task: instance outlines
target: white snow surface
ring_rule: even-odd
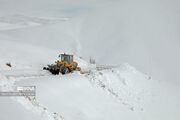
[[[2,45],[1,48],[1,67],[0,76],[1,80],[0,82],[1,90],[11,90],[15,86],[36,86],[37,90],[36,99],[32,98],[16,97],[1,97],[1,108],[0,110],[1,114],[0,119],[4,120],[23,119],[52,120],[56,119],[60,120],[63,119],[72,120],[76,119],[89,120],[97,120],[101,119],[110,120],[108,119],[118,120],[122,118],[126,120],[133,119],[142,120],[146,119],[149,120],[153,119],[157,120],[161,119],[166,120],[173,118],[178,120],[179,116],[180,104],[178,104],[180,96],[176,93],[179,89],[179,88],[163,83],[155,81],[148,76],[138,71],[127,63],[121,65],[112,69],[99,71],[95,70],[93,66],[78,58],[75,59],[84,70],[89,69],[90,70],[89,74],[80,74],[79,72],[75,72],[65,75],[59,75],[55,76],[46,71],[43,71],[42,68],[45,63],[51,62],[50,58],[56,58],[55,51],[41,47],[37,47],[20,43],[16,43],[8,41],[1,40]],[[6,62],[11,62],[12,66],[11,68],[6,66]],[[8,49],[9,49],[8,55],[3,53]],[[11,116],[7,115],[11,113]]]
[[[163,11],[170,2],[166,1],[163,7],[159,8],[161,1],[153,1],[145,2],[139,1],[135,2],[128,0],[129,1],[89,0],[85,1],[79,0],[75,1],[39,0],[23,1],[25,0],[12,1],[0,0],[0,90],[5,91],[12,90],[13,87],[20,86],[36,86],[36,98],[30,97],[6,97],[0,96],[0,120],[122,120],[180,120],[180,103],[179,84],[173,84],[179,81],[178,70],[174,66],[180,66],[177,62],[180,58],[178,54],[175,61],[175,54],[170,54],[178,50],[178,25],[176,24],[178,19],[178,1],[174,0],[167,11]],[[50,64],[57,60],[60,53],[70,53],[75,54],[75,59],[79,64],[83,71],[88,71],[84,75],[77,71],[66,75],[52,75],[47,71],[41,69],[48,64]],[[114,68],[97,71],[95,65],[91,65],[86,61],[89,56],[94,57],[99,64],[116,64]],[[161,63],[165,56],[165,51],[171,57]],[[165,41],[161,51],[157,47],[161,45],[163,37]],[[174,46],[169,52],[167,49],[168,45]],[[11,63],[12,67],[8,67],[6,63]],[[171,39],[174,41],[169,44],[167,43]],[[153,5],[156,10],[151,11]],[[168,15],[172,16],[168,19],[165,19]],[[164,27],[170,20],[170,24]],[[150,21],[150,25],[145,23]],[[156,25],[159,29],[154,29]],[[151,49],[155,44],[155,49]],[[167,63],[167,68],[163,66]],[[168,79],[173,78],[172,82]],[[161,20],[167,20],[162,23]],[[155,20],[156,16],[159,20]],[[150,38],[146,38],[151,34]]]

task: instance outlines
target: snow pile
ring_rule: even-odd
[[[150,93],[150,89],[148,87],[150,83],[149,81],[149,77],[145,75],[134,69],[134,68],[127,64],[122,64],[122,65],[115,69],[110,70],[96,71],[91,71],[87,77],[90,78],[90,82],[94,85],[97,85],[106,91],[111,95],[117,99],[118,101],[132,110],[137,109],[142,111],[143,110],[142,106],[143,108],[142,104],[144,104],[143,98],[145,97],[149,97]]]

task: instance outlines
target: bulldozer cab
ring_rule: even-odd
[[[60,54],[60,56],[58,57],[60,57],[62,62],[68,62],[66,63],[71,64],[73,61],[73,55],[64,54]]]

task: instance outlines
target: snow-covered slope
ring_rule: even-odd
[[[140,1],[135,2],[131,1],[101,1],[89,0],[85,1],[79,0],[75,2],[74,1],[38,0],[40,1],[33,0],[28,2],[23,0],[17,2],[11,1],[0,0],[0,91],[10,90],[16,86],[37,86],[36,99],[32,97],[0,97],[0,120],[17,120],[21,119],[30,120],[75,120],[117,120],[121,119],[126,120],[167,120],[171,119],[176,120],[180,119],[179,113],[180,107],[179,84],[173,84],[178,78],[178,69],[173,66],[178,65],[179,56],[176,54],[172,54],[179,50],[178,45],[178,28],[177,24],[178,14],[178,7],[174,5],[179,1],[174,1],[168,10],[165,9],[166,4],[168,7],[170,2],[166,1],[161,8],[160,1],[150,1],[146,2]],[[43,66],[54,62],[59,54],[64,52],[75,54],[75,61],[77,61],[82,69],[82,74],[77,71],[66,75],[52,75],[47,71],[42,70]],[[116,64],[114,68],[100,70],[96,69],[96,65],[91,65],[86,61],[89,56],[95,58],[99,64]],[[173,78],[173,82],[167,82],[163,78]],[[12,67],[8,67],[6,63],[11,63]],[[168,15],[172,16],[168,19],[165,19]],[[17,10],[9,9],[13,7]],[[155,8],[152,12],[152,6]],[[168,69],[165,69],[165,63]],[[171,49],[167,50],[171,45]],[[176,55],[178,59],[174,59]],[[161,46],[161,51],[158,47]]]
[[[15,86],[26,86],[35,85],[37,89],[36,101],[32,98],[16,97],[1,97],[1,104],[5,107],[6,111],[1,110],[4,115],[0,119],[13,119],[11,118],[20,119],[18,114],[25,113],[20,117],[23,119],[51,119],[65,119],[70,120],[77,119],[96,120],[103,119],[107,120],[111,119],[116,120],[122,118],[126,120],[133,119],[153,119],[157,120],[162,119],[167,120],[173,117],[175,118],[179,118],[178,112],[180,107],[178,103],[180,96],[176,95],[177,87],[172,88],[171,85],[167,85],[153,80],[148,76],[140,72],[139,72],[128,64],[123,64],[115,68],[108,70],[98,71],[82,60],[76,58],[76,59],[84,69],[89,69],[90,70],[88,74],[80,74],[78,71],[71,74],[54,76],[45,71],[41,71],[44,64],[50,62],[49,58],[49,54],[53,54],[53,51],[47,49],[24,44],[16,42],[16,43],[8,41],[0,41],[5,45],[4,50],[2,46],[0,51],[5,51],[5,49],[16,49],[8,54],[10,56],[1,54],[2,61],[1,62],[1,72],[1,83],[0,81],[1,90],[8,90]],[[5,65],[7,61],[12,63],[12,68],[10,68]],[[40,49],[47,54],[44,54],[40,52],[32,52]],[[15,111],[10,118],[7,112],[11,112]],[[29,49],[23,50],[22,45]],[[23,57],[27,54],[32,57]],[[8,100],[11,106],[7,105]],[[11,56],[14,52],[15,56]],[[12,107],[12,109],[7,109]]]
[[[15,120],[13,119],[19,120],[23,119],[28,120],[43,120],[45,119],[41,116],[39,116],[33,111],[28,110],[23,106],[17,102],[13,102],[15,101],[13,100],[12,99],[8,97],[9,98],[5,97],[1,97],[0,101],[0,105],[1,107],[0,112],[1,114],[0,119],[5,120]]]

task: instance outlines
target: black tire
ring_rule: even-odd
[[[64,67],[61,68],[61,72],[63,75],[69,73],[70,72],[69,68],[64,66]]]
[[[50,72],[55,75],[58,75],[60,70],[58,69],[51,69]]]
[[[43,67],[43,70],[48,70],[48,68],[47,67]]]

